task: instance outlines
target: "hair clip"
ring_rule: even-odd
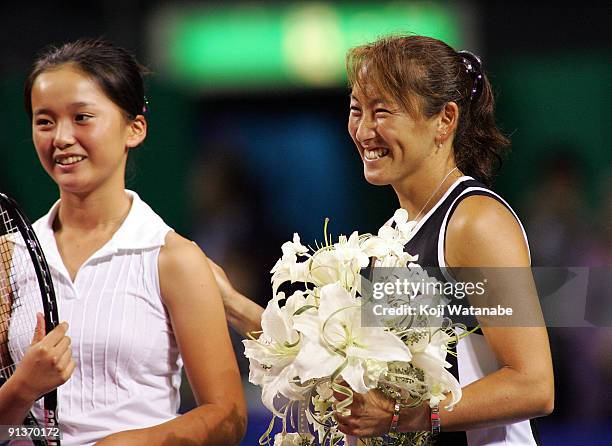
[[[147,96],[144,96],[144,104],[142,110],[143,115],[149,111],[149,102]]]
[[[482,70],[482,62],[480,57],[475,54],[471,52],[466,50],[458,51],[458,53],[462,58],[463,63],[466,68],[466,72],[472,77],[473,82],[470,97],[470,102],[478,95],[479,91],[482,86],[483,77]]]

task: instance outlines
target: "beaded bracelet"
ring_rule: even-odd
[[[400,412],[401,406],[400,400],[399,399],[395,401],[394,410],[392,417],[389,433],[393,435],[397,434],[397,430],[398,426]]]
[[[441,429],[440,422],[439,410],[439,406],[437,403],[435,406],[431,407],[430,419],[431,423],[431,430],[432,438],[433,438],[437,437],[440,433]]]

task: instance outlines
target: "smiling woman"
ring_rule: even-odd
[[[437,130],[437,122],[418,116],[412,116],[397,100],[383,96],[381,92],[363,91],[357,84],[351,95],[350,113],[348,124],[348,130],[361,155],[364,166],[364,173],[366,180],[372,184],[381,185],[397,183],[406,175],[417,170],[427,156],[433,153],[432,148],[435,134]]]
[[[34,145],[43,168],[58,185],[60,200],[33,225],[49,262],[56,291],[60,320],[67,320],[76,370],[58,389],[58,410],[64,445],[238,444],[244,432],[246,411],[238,369],[229,339],[222,302],[205,256],[197,246],[174,232],[136,193],[125,189],[125,167],[129,151],[136,148],[147,136],[147,123],[144,112],[143,69],[129,52],[103,40],[82,40],[47,49],[35,63],[25,85],[26,109],[31,120]],[[33,406],[35,416],[40,413],[36,397],[50,390],[40,381],[34,389],[14,383],[19,392],[9,394],[0,386],[0,407],[14,408],[0,414],[0,425],[24,417],[23,408]],[[180,374],[183,363],[199,407],[178,417]],[[36,370],[25,360],[18,376],[31,376]]]
[[[402,432],[428,432],[443,445],[496,445],[515,446],[536,445],[539,439],[530,419],[549,414],[554,406],[553,375],[548,338],[530,268],[530,255],[526,235],[518,217],[506,201],[490,189],[495,170],[509,143],[495,123],[493,91],[479,58],[468,51],[457,51],[442,41],[417,34],[386,37],[350,50],[347,56],[347,69],[351,92],[348,130],[361,158],[366,180],[375,185],[391,185],[401,206],[412,217],[413,225],[404,251],[417,256],[419,265],[433,268],[443,283],[463,281],[460,274],[468,268],[524,272],[526,280],[504,289],[502,299],[532,316],[527,325],[491,326],[478,319],[483,329],[458,341],[450,369],[462,386],[462,399],[451,410],[452,394],[441,399],[439,405],[432,401],[410,407],[410,401],[392,400],[376,389],[365,393],[354,393],[349,415],[335,414],[343,433],[357,437],[367,438]],[[262,310],[235,290],[221,269],[213,265],[232,324],[239,329],[256,329]],[[335,394],[338,400],[346,399],[345,395]]]
[[[99,88],[98,84],[84,74],[82,70],[73,64],[66,64],[60,68],[39,73],[32,85],[31,98],[33,118],[33,136],[34,144],[43,167],[63,191],[79,194],[87,194],[101,187],[111,187],[123,178],[128,149],[137,147],[146,137],[147,124],[143,115],[139,114],[128,120],[115,103]]]
[[[493,93],[479,57],[467,51],[457,51],[441,41],[422,35],[388,37],[353,49],[347,54],[347,71],[352,91],[348,130],[363,160],[365,178],[374,185],[392,185],[401,205],[416,221],[411,238],[405,247],[406,251],[419,256],[419,264],[440,270],[440,280],[453,283],[466,267],[487,268],[522,267],[529,277],[523,288],[514,290],[515,295],[526,296],[524,300],[508,296],[507,301],[533,309],[532,313],[539,316],[537,323],[524,327],[496,327],[483,325],[482,329],[458,343],[452,371],[463,387],[463,398],[452,411],[448,410],[449,397],[438,406],[424,404],[418,407],[399,409],[399,401],[391,401],[374,391],[354,400],[354,412],[349,417],[337,416],[345,432],[360,436],[385,433],[391,417],[396,431],[430,431],[442,444],[497,445],[532,445],[537,443],[537,435],[528,419],[550,413],[553,403],[553,378],[548,339],[531,274],[529,250],[524,230],[517,216],[507,203],[488,187],[509,142],[496,126]]]

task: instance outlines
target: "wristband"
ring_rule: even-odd
[[[431,423],[431,432],[432,438],[433,438],[437,437],[440,433],[441,429],[440,422],[439,410],[439,406],[437,403],[435,406],[431,407],[430,419]]]
[[[397,430],[398,426],[400,412],[401,406],[400,401],[399,399],[395,401],[394,409],[391,422],[389,433],[393,435],[397,434]]]

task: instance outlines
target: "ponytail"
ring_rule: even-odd
[[[494,176],[509,148],[510,142],[508,138],[501,133],[496,124],[495,119],[494,93],[491,85],[482,68],[481,58],[467,51],[461,51],[457,53],[461,58],[468,78],[467,91],[463,100],[464,106],[455,137],[453,147],[456,163],[461,171],[478,179],[489,186],[493,183]]]

